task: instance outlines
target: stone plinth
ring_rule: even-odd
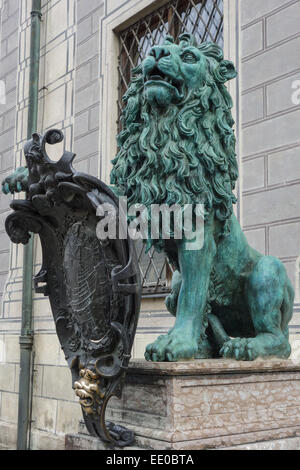
[[[127,383],[124,388],[122,400],[112,399],[110,407],[107,412],[107,418],[134,430],[136,434],[135,448],[187,450],[195,450],[219,448],[286,448],[300,448],[300,363],[273,359],[265,361],[243,362],[222,359],[222,360],[203,360],[175,363],[148,363],[144,361],[133,361],[127,374]],[[67,436],[68,448],[79,447],[79,436]],[[81,434],[81,447],[88,446],[88,437]]]

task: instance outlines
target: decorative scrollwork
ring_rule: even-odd
[[[63,141],[63,133],[55,128],[42,136],[35,134],[25,145],[24,150],[28,168],[28,199],[24,201],[14,201],[11,206],[14,211],[6,220],[6,230],[13,242],[27,244],[31,232],[38,233],[42,244],[43,260],[41,269],[34,279],[35,290],[49,297],[58,337],[72,374],[74,390],[80,401],[86,426],[91,434],[116,445],[123,446],[129,445],[134,440],[134,434],[122,427],[105,421],[105,412],[109,399],[113,396],[120,397],[129,361],[139,313],[141,288],[135,251],[131,240],[108,240],[103,243],[97,238],[96,229],[98,221],[96,213],[98,206],[104,201],[114,205],[118,214],[117,199],[109,188],[96,178],[75,171],[71,166],[75,155],[66,151],[58,162],[50,161],[46,151],[46,144],[54,144]]]

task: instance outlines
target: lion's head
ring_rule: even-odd
[[[113,163],[111,182],[119,187],[120,192],[128,197],[129,204],[139,203],[148,206],[152,204],[187,204],[204,203],[207,211],[215,210],[216,216],[224,222],[232,214],[232,204],[236,201],[233,191],[238,174],[235,151],[234,122],[231,114],[232,100],[225,86],[226,82],[237,75],[233,64],[223,59],[223,53],[220,47],[213,43],[203,43],[198,46],[191,35],[185,34],[180,37],[180,44],[175,44],[172,36],[167,38],[162,46],[154,46],[141,65],[133,70],[131,83],[124,99],[126,105],[122,117],[123,129],[118,137],[119,152]]]

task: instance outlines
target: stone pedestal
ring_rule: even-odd
[[[136,434],[136,442],[133,448],[188,450],[232,448],[255,449],[300,449],[300,363],[275,359],[266,361],[242,362],[223,360],[203,360],[175,363],[148,363],[144,361],[133,361],[128,372],[122,400],[112,399],[110,407],[107,412],[107,418],[134,430]],[[82,433],[66,437],[67,448],[105,448]]]

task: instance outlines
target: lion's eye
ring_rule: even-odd
[[[191,52],[187,52],[182,55],[182,59],[184,62],[191,63],[195,63],[197,61],[197,57]]]

